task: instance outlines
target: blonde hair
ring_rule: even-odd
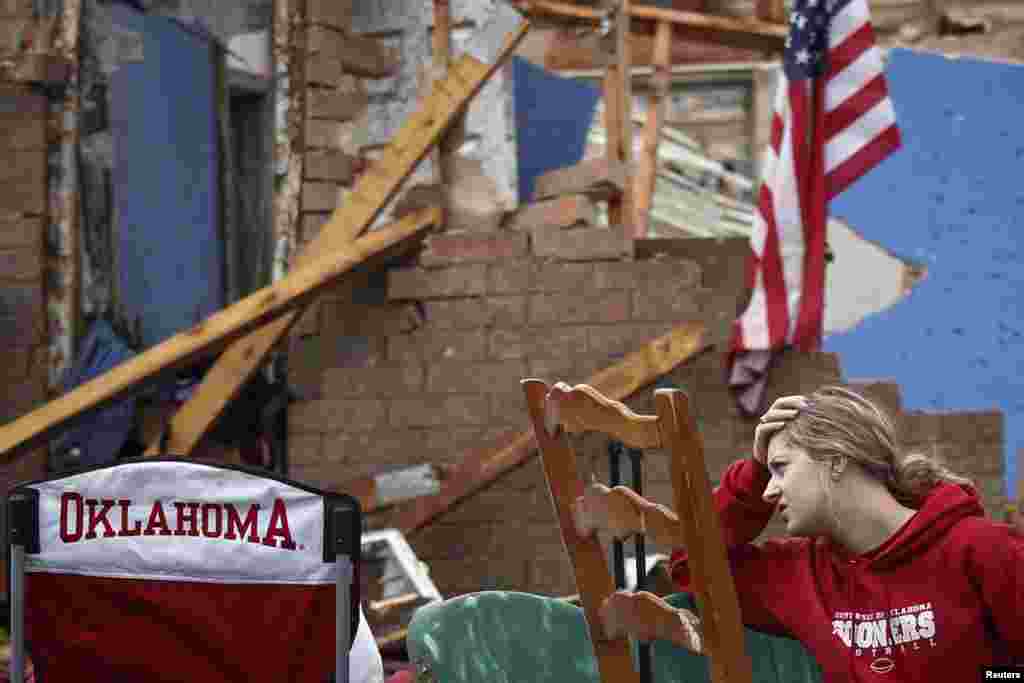
[[[811,459],[824,462],[842,457],[861,466],[866,473],[883,483],[896,500],[907,506],[916,507],[932,488],[941,482],[972,485],[971,480],[956,474],[935,459],[923,453],[900,453],[894,424],[886,412],[858,393],[839,386],[824,386],[807,397],[807,403],[780,433],[788,445],[805,450]]]

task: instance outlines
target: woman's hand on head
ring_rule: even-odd
[[[806,397],[799,395],[781,397],[774,402],[760,419],[755,431],[753,454],[754,459],[763,464],[767,465],[767,451],[770,438],[798,415],[800,410],[806,405]]]

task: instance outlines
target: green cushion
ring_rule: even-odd
[[[562,600],[518,592],[488,591],[461,596],[419,608],[409,625],[407,644],[410,659],[430,673],[422,679],[442,683],[599,683],[593,648],[586,633],[582,609]],[[820,669],[797,641],[764,635],[747,629],[747,645],[754,662],[755,683],[820,683]],[[655,681],[674,681],[700,683],[709,680],[706,659],[657,640],[651,648]],[[667,599],[674,606],[693,607],[689,594],[678,594]]]
[[[820,683],[823,679],[817,663],[799,642],[793,639],[769,635],[746,628],[746,649],[753,661],[753,683]],[[654,663],[653,668],[655,681],[684,681],[698,683],[710,681],[707,659],[663,641],[653,641],[651,649]],[[665,598],[672,606],[697,611],[692,596],[684,592]]]

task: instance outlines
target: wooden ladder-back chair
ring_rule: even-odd
[[[675,509],[680,523],[668,533],[675,546],[687,548],[697,606],[703,622],[703,653],[708,657],[711,680],[715,683],[749,683],[752,679],[751,659],[747,656],[739,607],[704,460],[703,445],[691,416],[687,394],[677,389],[655,390],[656,415],[638,415],[621,403],[609,399],[589,385],[548,384],[538,379],[525,379],[521,382],[537,439],[545,473],[566,550],[569,555],[602,682],[635,683],[638,679],[626,638],[606,638],[599,615],[602,604],[616,590],[597,537],[581,538],[573,521],[573,503],[584,494],[584,484],[579,476],[574,453],[564,433],[602,432],[629,447],[641,449],[663,449],[670,454]],[[673,613],[670,605],[662,599],[637,601],[644,619],[662,619]],[[617,515],[630,515],[633,508],[618,487],[608,496],[617,498]]]

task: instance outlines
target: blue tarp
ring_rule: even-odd
[[[902,302],[866,320],[852,331],[829,336],[824,349],[840,353],[846,377],[890,377],[901,383],[905,409],[945,411],[1002,409],[1006,418],[1006,474],[1008,487],[1018,476],[1015,455],[1024,445],[1024,280],[1024,146],[1020,123],[1024,118],[1024,67],[892,50],[887,70],[891,92],[905,147],[831,203],[831,213],[852,225],[861,235],[902,257],[925,265],[929,275]]]
[[[586,140],[600,94],[598,89],[580,81],[557,76],[519,57],[512,57],[513,86],[517,139],[519,197],[522,204],[532,201],[536,178],[547,171],[575,164],[582,159]]]
[[[98,466],[112,463],[134,429],[135,411],[135,396],[128,395],[95,412],[53,440],[53,450],[63,456],[73,449],[79,450],[79,457],[73,461],[75,466]],[[73,365],[69,367],[62,378],[61,386],[62,392],[67,392],[103,374],[136,355],[105,320],[97,320],[92,324]]]

